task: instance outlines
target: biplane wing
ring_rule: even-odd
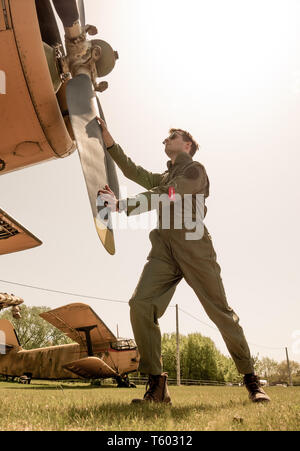
[[[83,358],[63,365],[63,368],[67,369],[75,374],[84,378],[105,378],[117,376],[118,374],[109,366],[101,359],[97,357],[90,356],[90,357]]]
[[[87,304],[81,303],[72,303],[47,312],[41,313],[40,316],[47,321],[60,330],[70,338],[88,350],[90,356],[94,352],[100,352],[105,350],[111,342],[118,341],[115,336],[93,310]]]
[[[4,210],[0,209],[0,255],[11,253],[28,249],[38,246],[42,244],[42,242],[24,227],[6,213]]]

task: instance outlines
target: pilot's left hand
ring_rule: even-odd
[[[104,189],[100,189],[97,194],[101,196],[100,197],[104,202],[106,201],[108,202],[108,206],[112,212],[118,211],[118,200],[113,192],[108,185],[105,185]]]

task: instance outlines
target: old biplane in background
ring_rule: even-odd
[[[98,78],[106,76],[113,68],[118,55],[107,42],[99,39],[88,40],[86,35],[94,35],[98,32],[95,26],[85,24],[85,14],[83,0],[56,0],[1,0],[0,5],[0,72],[5,75],[6,86],[5,93],[0,93],[0,137],[0,175],[55,158],[64,158],[78,149],[97,232],[106,250],[111,254],[115,253],[113,230],[100,220],[96,204],[98,190],[106,184],[110,185],[118,197],[119,187],[114,163],[104,146],[100,128],[96,120],[96,116],[104,117],[98,94],[107,88],[107,81],[97,82]],[[53,5],[64,27],[65,39],[63,45],[55,15]],[[10,241],[10,235],[3,238]],[[0,248],[3,242],[0,235]]]
[[[72,303],[62,307],[40,314],[41,317],[63,332],[76,343],[61,345],[29,350],[22,349],[12,324],[6,319],[0,320],[0,329],[5,333],[5,353],[0,354],[0,374],[9,377],[23,377],[39,379],[65,379],[83,378],[88,379],[115,378],[119,385],[130,386],[127,375],[137,370],[139,359],[139,354],[134,340],[130,339],[117,338],[89,306],[83,303]]]

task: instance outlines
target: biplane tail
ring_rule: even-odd
[[[19,348],[20,347],[20,343],[18,337],[14,328],[12,324],[9,320],[4,319],[0,319],[0,356],[3,354],[7,354],[10,350],[17,347]]]

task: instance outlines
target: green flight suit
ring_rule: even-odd
[[[253,366],[248,345],[236,314],[228,305],[220,273],[221,269],[217,262],[210,234],[205,226],[203,235],[201,239],[186,240],[186,228],[176,229],[171,219],[170,229],[166,229],[161,226],[160,210],[158,227],[150,232],[152,247],[137,286],[129,302],[131,322],[140,357],[139,372],[154,375],[162,374],[161,349],[161,336],[158,320],[164,313],[175,291],[177,285],[183,277],[193,289],[208,315],[218,328],[234,361],[239,372],[245,374],[253,372]],[[183,152],[178,155],[174,163],[167,161],[168,170],[162,174],[149,172],[140,166],[135,165],[125,154],[118,144],[114,144],[108,151],[125,176],[144,187],[147,191],[142,193],[149,201],[148,209],[150,209],[150,198],[152,194],[168,194],[171,187],[177,194],[201,194],[206,198],[209,194],[209,181],[204,166],[193,160],[191,156]],[[128,215],[141,213],[135,205],[139,205],[141,194],[133,198],[119,200],[120,209],[125,209]],[[193,216],[195,211],[193,203]]]

